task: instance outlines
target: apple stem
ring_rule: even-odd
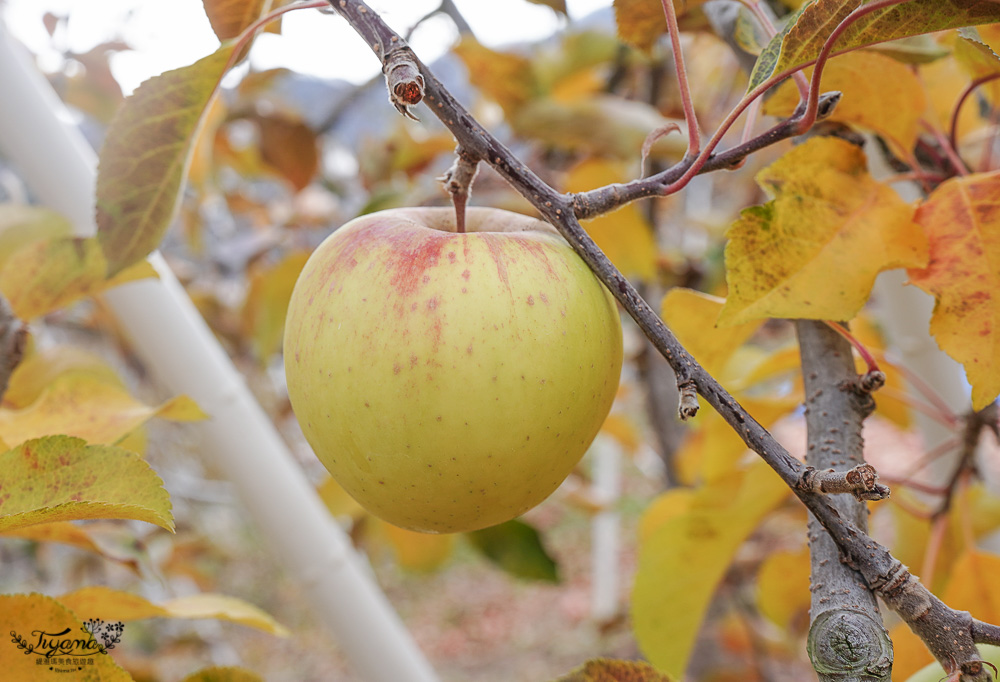
[[[471,186],[478,172],[479,157],[459,146],[456,150],[456,159],[452,166],[439,178],[445,189],[450,194],[455,209],[456,223],[456,233],[466,233],[465,225],[466,205],[471,192]]]

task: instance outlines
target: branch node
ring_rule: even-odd
[[[681,420],[685,421],[697,415],[699,408],[696,382],[690,378],[686,378],[678,381],[677,386],[679,393],[678,415]]]
[[[385,56],[382,70],[385,75],[390,101],[399,113],[413,120],[419,120],[410,112],[408,107],[416,105],[423,99],[425,92],[425,83],[412,52],[405,46],[391,51]]]
[[[886,377],[885,373],[879,370],[875,370],[867,372],[858,378],[857,389],[863,393],[870,394],[878,390],[884,386],[886,381]]]
[[[806,467],[800,477],[797,488],[811,492],[825,494],[851,493],[860,500],[881,500],[889,497],[890,491],[888,487],[878,483],[878,475],[876,469],[868,463],[864,463],[846,471],[837,471],[830,469],[820,471],[812,467]]]
[[[451,197],[456,213],[456,232],[465,233],[465,211],[467,202],[471,192],[471,186],[478,172],[479,157],[469,152],[460,145],[456,150],[456,160],[442,176],[438,178]]]

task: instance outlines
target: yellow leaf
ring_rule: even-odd
[[[60,671],[71,672],[63,677],[91,682],[132,682],[131,676],[117,664],[112,656],[101,652],[90,633],[84,629],[81,618],[90,618],[89,614],[76,615],[53,598],[38,594],[0,594],[0,620],[13,642],[0,647],[0,666],[5,680],[12,682],[35,682],[40,679],[60,678],[59,674],[50,674],[43,667],[36,664],[37,659],[62,656],[87,658],[88,662],[82,675],[68,666],[60,666]],[[46,641],[61,648],[54,650],[40,646],[40,633],[61,633],[68,630],[65,635],[46,637]]]
[[[353,499],[333,477],[327,476],[317,489],[318,494],[332,516],[337,517],[349,517],[355,521],[366,513],[359,503]]]
[[[129,281],[156,276],[155,272],[147,262],[139,262],[109,278],[106,274],[107,264],[95,238],[53,238],[30,243],[15,251],[0,272],[0,289],[8,299],[17,316],[28,321],[81,299]]]
[[[936,303],[930,329],[939,346],[965,368],[972,390],[973,408],[979,410],[992,402],[1000,392],[1000,209],[1000,171],[952,179],[938,187],[918,209],[915,218],[926,232],[930,245],[930,260],[925,269],[909,269],[910,282],[934,296]]]
[[[761,322],[751,322],[733,328],[719,329],[714,324],[724,303],[723,299],[687,289],[677,287],[670,290],[663,299],[661,316],[681,343],[710,374],[717,377],[733,353],[755,333]]]
[[[619,36],[623,41],[648,51],[660,36],[666,33],[667,25],[661,0],[614,0],[615,17]],[[703,4],[706,0],[672,0],[678,16],[682,16]]]
[[[747,446],[726,421],[713,410],[706,412],[705,422],[702,428],[706,434],[702,446],[701,475],[706,482],[725,478],[737,465],[741,457],[748,452]],[[740,396],[739,401],[755,419],[767,428],[774,424],[779,419],[795,410],[801,402],[798,396],[787,396],[779,398],[754,398]]]
[[[2,396],[4,405],[10,408],[24,408],[34,402],[40,395],[56,378],[68,373],[86,375],[101,383],[124,386],[121,380],[113,368],[97,355],[76,346],[58,346],[32,353],[22,360],[11,376],[6,393]]]
[[[771,202],[744,210],[727,234],[729,240],[725,253],[729,296],[717,323],[727,326],[767,317],[845,320],[853,318],[867,300],[877,273],[891,268],[922,266],[926,261],[927,242],[919,226],[912,221],[912,208],[903,202],[893,190],[868,176],[864,154],[858,147],[836,137],[814,138],[795,148],[758,174],[757,182],[776,197]]]
[[[176,421],[193,421],[205,419],[205,415],[191,399],[185,396],[178,396],[158,406],[152,407],[139,402],[120,386],[103,382],[85,374],[70,373],[56,379],[42,394],[37,401],[22,409],[0,409],[0,438],[10,444],[17,444],[36,437],[60,434],[76,436],[92,443],[114,444],[154,416]]]
[[[265,5],[271,5],[270,0],[203,0],[203,6],[213,30],[221,42],[237,37],[245,29],[266,12]]]
[[[201,670],[185,677],[181,682],[264,682],[262,678],[257,674],[245,669],[231,666],[223,667],[217,666]]]
[[[441,567],[451,557],[456,538],[456,534],[426,534],[401,528],[372,517],[377,532],[392,548],[396,561],[402,568],[417,572],[431,572]]]
[[[278,263],[267,268],[255,269],[250,275],[249,289],[242,310],[242,321],[244,334],[251,339],[255,355],[263,363],[280,350],[284,329],[284,324],[290,298],[297,278],[309,257],[311,252],[296,251],[288,254]]]
[[[661,525],[641,547],[638,569],[632,594],[632,617],[635,633],[642,651],[654,666],[678,677],[684,673],[701,623],[716,588],[738,548],[766,514],[778,506],[789,494],[788,488],[763,461],[756,460],[747,470],[698,489],[689,511]]]
[[[18,528],[13,528],[0,533],[4,537],[10,537],[37,542],[54,542],[73,546],[99,555],[107,559],[122,563],[138,573],[138,562],[133,558],[115,556],[104,551],[94,540],[87,528],[70,522],[60,521],[61,522],[44,523]]]
[[[809,621],[808,616],[810,605],[810,554],[808,546],[794,552],[788,551],[771,552],[761,565],[757,580],[757,601],[760,612],[784,631],[802,631]]]
[[[918,72],[927,94],[928,106],[925,115],[939,127],[945,129],[950,125],[953,110],[960,95],[968,83],[968,77],[956,59],[941,59],[920,66]],[[959,115],[957,130],[957,138],[961,140],[984,125],[985,123],[972,103],[966,102]]]
[[[0,494],[0,531],[48,522],[98,518],[133,519],[145,521],[173,531],[170,500],[159,477],[146,462],[133,453],[112,446],[88,445],[81,439],[62,436],[52,436],[27,442],[0,455],[0,470],[3,476]]]
[[[471,83],[498,104],[503,110],[506,116],[511,117],[526,103],[539,95],[539,88],[529,59],[513,53],[495,51],[480,44],[474,38],[467,36],[452,50],[466,65]]]
[[[643,279],[650,279],[654,276],[657,251],[651,227],[635,204],[629,204],[614,212],[585,222],[584,227],[600,248],[626,276],[637,276]],[[578,192],[592,189],[612,183],[625,181],[624,172],[620,165],[610,161],[587,160],[571,169],[566,179],[565,188],[567,192]]]
[[[678,517],[688,513],[695,498],[695,490],[690,488],[681,488],[677,487],[667,491],[657,496],[646,509],[640,519],[638,529],[638,536],[640,545],[644,544],[664,524]]]
[[[610,413],[601,426],[601,432],[612,437],[626,450],[631,453],[635,453],[641,443],[641,436],[635,422],[629,415],[620,413]]]
[[[959,29],[959,34],[954,44],[954,54],[955,58],[973,80],[990,77],[995,78],[1000,72],[1000,58],[991,47],[982,41],[974,28]],[[992,103],[996,104],[1000,90],[1000,84],[995,80],[979,86],[978,92],[982,94]]]
[[[906,153],[911,153],[920,132],[920,118],[927,104],[922,85],[909,66],[887,56],[868,51],[859,51],[845,54],[829,61],[822,75],[822,91],[840,91],[844,94],[829,119],[854,125],[874,131],[892,142]],[[790,116],[798,105],[800,99],[798,90],[793,80],[787,80],[765,104],[764,113],[781,117]],[[812,68],[804,72],[811,77]]]
[[[0,204],[0,271],[4,268],[12,255],[26,245],[45,240],[70,237],[72,233],[72,226],[62,215],[45,208],[15,204]]]
[[[588,155],[623,160],[634,160],[640,152],[644,141],[651,132],[672,123],[649,104],[607,95],[595,95],[563,103],[552,98],[538,98],[526,103],[509,122],[515,133],[520,137],[536,139],[549,146]],[[666,160],[681,158],[685,152],[687,139],[682,125],[679,132],[659,138],[651,148],[650,158]]]
[[[75,612],[93,618],[116,621],[130,621],[151,618],[202,619],[226,620],[284,637],[291,633],[262,610],[240,599],[219,594],[205,593],[172,599],[157,605],[138,595],[102,586],[90,586],[63,595],[57,599]]]

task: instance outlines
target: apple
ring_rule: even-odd
[[[452,208],[408,208],[388,210],[359,217],[339,228],[316,249],[301,272],[289,304],[284,337],[285,368],[291,404],[308,442],[334,479],[369,512],[396,526],[426,532],[461,532],[490,526],[515,518],[550,495],[578,463],[606,418],[617,390],[622,362],[622,331],[614,299],[552,226],[533,218],[496,209],[468,208],[465,233],[457,233]]]

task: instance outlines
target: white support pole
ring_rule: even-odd
[[[275,556],[298,581],[309,602],[337,638],[346,657],[366,680],[373,682],[432,682],[438,679],[380,589],[370,577],[344,533],[331,518],[270,421],[164,261],[155,253],[151,260],[162,278],[126,284],[105,295],[116,317],[131,338],[144,363],[168,389],[192,396],[212,418],[200,425],[203,435],[202,457],[230,479]],[[20,171],[32,191],[44,204],[68,217],[80,234],[94,234],[93,197],[97,157],[71,122],[64,106],[18,45],[13,42],[0,21],[0,150]]]
[[[591,618],[600,623],[609,622],[619,614],[620,608],[619,598],[620,580],[619,560],[621,547],[621,528],[620,515],[614,508],[620,498],[621,484],[621,446],[612,438],[599,435],[592,447],[593,492],[596,501],[606,506],[606,510],[598,512],[592,519],[592,569]]]

